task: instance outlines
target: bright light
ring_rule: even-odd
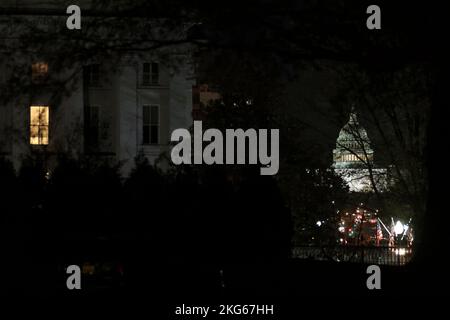
[[[339,232],[343,233],[344,231],[345,233],[345,227],[342,226],[338,228]]]
[[[49,141],[49,106],[30,106],[30,145],[48,145]]]
[[[316,224],[319,228],[322,224],[322,222],[321,221],[317,221]]]
[[[403,233],[404,229],[403,224],[399,221],[397,221],[394,227],[394,231],[396,235],[399,235]]]
[[[406,249],[404,248],[399,248],[401,249],[396,249],[395,251],[396,255],[404,256],[406,253]]]

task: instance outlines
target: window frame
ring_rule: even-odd
[[[33,146],[45,146],[49,145],[50,139],[50,105],[29,105],[29,114],[30,118],[29,125],[29,144]],[[39,109],[38,122],[37,124],[34,124],[33,121],[36,117],[33,117],[33,111],[37,108]],[[47,110],[45,119],[43,124],[41,124],[41,108]],[[46,128],[46,133],[44,137],[41,133],[42,128]],[[37,126],[37,136],[32,135],[34,130]],[[37,139],[37,142],[34,140]]]
[[[40,84],[44,82],[48,79],[49,75],[49,66],[48,62],[44,61],[36,61],[31,64],[31,79],[32,83],[36,84]],[[42,67],[44,67],[44,70],[42,70]]]
[[[158,86],[160,85],[160,74],[161,76],[160,69],[160,64],[157,62],[142,62],[141,73],[142,71],[140,79],[141,81],[141,85],[145,87]],[[148,70],[146,70],[146,66],[148,66]],[[153,71],[157,68],[157,72]],[[156,81],[154,81],[154,77],[156,77]]]
[[[91,105],[85,106],[85,135],[84,140],[85,138],[85,144],[87,148],[99,148],[100,144],[101,136],[101,110],[102,106],[95,104]],[[93,143],[93,139],[88,138],[93,127],[92,124],[92,115],[91,110],[93,109],[97,109],[97,135],[95,143]]]
[[[90,87],[101,87],[101,80],[100,82],[101,76],[101,65],[98,63],[92,63],[94,64],[86,65],[85,68],[86,73],[85,78],[86,82],[87,80],[87,85]],[[97,72],[93,72],[94,69]],[[96,77],[93,76],[95,73]]]
[[[142,107],[142,145],[146,145],[148,146],[155,145],[159,145],[160,143],[160,136],[161,118],[161,109],[159,104],[143,104]],[[152,124],[152,107],[156,107],[157,109],[158,116],[157,117],[157,124]],[[156,126],[157,128],[157,137],[156,142],[152,142],[152,126]],[[146,121],[144,114],[145,112],[145,108],[148,108],[149,116],[149,123],[145,123]],[[148,127],[148,135],[145,134],[145,127]],[[148,142],[146,138],[146,136],[148,138]]]

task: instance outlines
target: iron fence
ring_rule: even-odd
[[[292,258],[302,259],[321,260],[341,262],[349,262],[384,265],[405,265],[412,259],[412,248],[408,247],[395,247],[343,246],[295,246],[292,251]]]

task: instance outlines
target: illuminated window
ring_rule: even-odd
[[[143,108],[143,144],[159,144],[159,106],[155,105],[144,105]]]
[[[144,63],[143,66],[142,80],[142,84],[145,86],[151,85],[155,85],[159,84],[159,64],[157,63]]]
[[[30,106],[30,144],[35,145],[48,145],[49,139],[49,106]]]
[[[32,80],[34,83],[38,83],[42,82],[46,80],[48,76],[48,63],[44,62],[37,62],[32,64]]]

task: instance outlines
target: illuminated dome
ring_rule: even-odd
[[[356,113],[352,110],[348,121],[341,130],[336,142],[336,147],[333,151],[334,168],[356,168],[368,165],[366,164],[373,161],[373,151],[370,145],[371,144],[365,129],[359,124]]]

